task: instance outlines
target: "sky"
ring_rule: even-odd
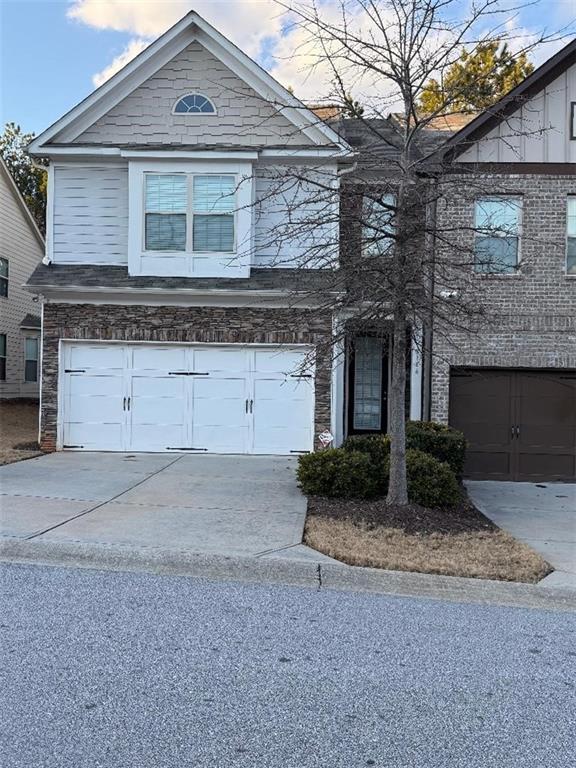
[[[314,100],[327,91],[321,72],[313,72],[301,47],[301,33],[289,25],[278,4],[269,0],[141,0],[0,0],[0,124],[12,121],[20,124],[24,131],[39,133],[75,105],[187,12],[194,9],[257,61],[301,98]],[[537,0],[525,7],[513,22],[523,35],[529,36],[543,28],[557,29],[576,20],[576,0]],[[318,0],[326,13],[337,14],[338,0]],[[536,62],[552,54],[562,43],[555,43],[539,53]],[[292,55],[296,49],[301,52],[299,56]]]

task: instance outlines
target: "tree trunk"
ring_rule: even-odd
[[[392,371],[390,393],[390,417],[389,434],[391,439],[389,488],[387,498],[388,504],[403,505],[408,505],[406,462],[405,419],[406,365],[407,340],[406,317],[402,309],[397,307],[394,315],[393,334]]]

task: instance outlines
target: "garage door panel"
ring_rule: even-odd
[[[310,362],[302,351],[283,348],[283,347],[255,351],[255,371],[258,373],[275,373],[287,375],[302,373],[301,368],[303,364]],[[309,374],[311,370],[304,370],[304,374]]]
[[[511,470],[511,457],[509,452],[487,451],[476,452],[472,449],[467,452],[466,461],[464,472],[465,476],[474,479],[490,479],[497,480],[506,479],[510,476]]]
[[[254,450],[258,453],[276,453],[296,451],[310,451],[313,447],[313,386],[306,380],[256,379],[254,383]]]
[[[122,425],[118,423],[90,423],[88,422],[76,423],[65,422],[64,427],[64,446],[68,446],[81,447],[87,450],[122,450],[117,447],[122,445],[123,431]]]
[[[76,369],[100,368],[108,371],[117,370],[120,376],[124,366],[124,348],[120,345],[95,345],[83,346],[72,345],[68,351],[68,367]]]
[[[132,424],[131,443],[131,450],[138,451],[163,451],[169,449],[181,449],[187,447],[187,442],[184,425],[180,423],[171,424],[167,423],[161,424]]]
[[[208,347],[194,350],[194,367],[197,372],[244,372],[248,370],[249,366],[249,358],[246,348],[234,349],[228,349],[220,347],[211,348]]]
[[[154,347],[138,346],[133,348],[131,352],[132,360],[132,368],[139,370],[155,370],[160,372],[175,371],[187,371],[187,358],[185,348],[177,347]]]
[[[531,453],[520,453],[518,464],[518,480],[537,482],[539,481],[564,480],[575,477],[576,469],[574,456],[567,453],[557,453],[533,452]]]
[[[67,398],[66,421],[82,423],[105,422],[121,422],[123,418],[123,383],[121,378],[109,376],[95,376],[88,374],[70,376]]]

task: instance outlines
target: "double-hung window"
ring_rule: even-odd
[[[394,242],[394,236],[395,194],[386,194],[378,198],[364,196],[362,203],[362,255],[368,257],[377,257],[390,253]]]
[[[516,273],[519,263],[520,230],[522,206],[522,200],[517,197],[498,196],[500,197],[488,197],[477,200],[475,206],[475,225],[474,266],[476,273],[511,274]]]
[[[37,382],[38,380],[39,339],[36,337],[27,337],[25,340],[25,373],[24,378],[26,382]]]
[[[9,264],[7,259],[3,258],[0,258],[0,297],[7,297],[8,295]]]
[[[576,276],[576,196],[568,196],[567,207],[567,244],[566,255],[567,265],[566,263],[567,274]]]
[[[235,197],[236,179],[234,175],[221,174],[151,173],[145,173],[145,250],[156,252],[219,253],[233,253],[235,249]]]
[[[0,333],[0,380],[2,381],[6,380],[6,373],[7,351],[7,335],[4,333]]]

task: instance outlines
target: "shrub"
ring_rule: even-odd
[[[408,497],[412,502],[428,508],[454,507],[461,499],[461,494],[458,482],[448,463],[438,461],[435,457],[421,451],[410,449],[406,452]]]
[[[414,449],[429,454],[442,462],[446,462],[458,479],[462,476],[464,465],[466,449],[466,443],[463,433],[446,425],[433,422],[412,421],[406,424],[406,449]]]
[[[379,491],[378,475],[370,458],[366,453],[337,448],[320,451],[300,456],[297,473],[298,482],[303,492],[308,495],[317,495],[342,498],[371,498],[377,495]]]
[[[389,454],[390,450],[390,439],[388,435],[382,434],[370,434],[368,435],[357,435],[349,436],[344,442],[342,447],[348,451],[357,451],[368,454],[374,464],[380,467],[384,464],[386,458]]]

